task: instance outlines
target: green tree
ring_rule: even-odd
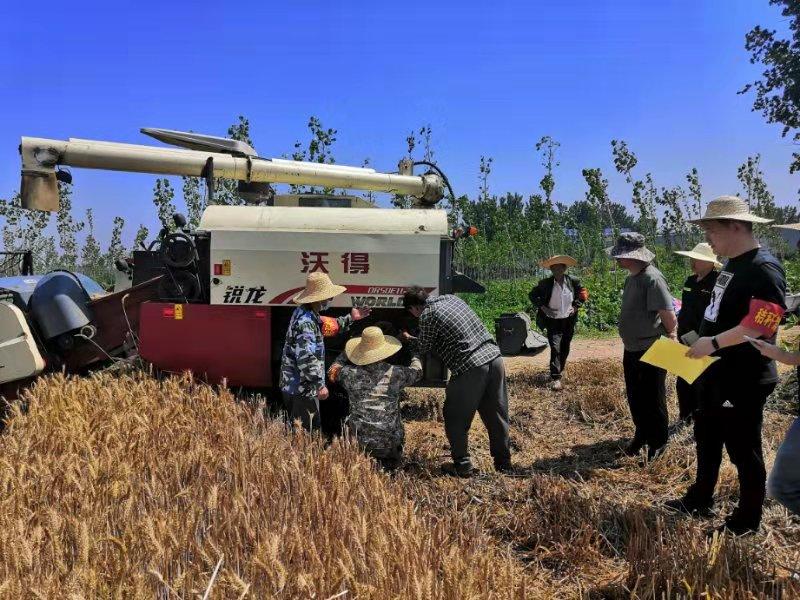
[[[424,151],[423,160],[429,162],[434,162],[434,152],[432,144],[432,129],[430,124],[426,124],[420,128],[419,135],[422,141]]]
[[[536,143],[535,148],[541,155],[542,161],[541,163],[545,170],[545,174],[539,183],[540,187],[544,194],[545,207],[549,218],[553,213],[553,199],[552,197],[555,186],[554,169],[560,165],[555,158],[557,149],[561,144],[549,136],[545,135]]]
[[[611,209],[611,202],[608,192],[608,181],[604,179],[601,169],[597,168],[583,169],[582,174],[587,184],[588,189],[585,195],[587,200],[597,216],[600,224],[607,218],[607,222],[614,232],[616,238],[617,227]]]
[[[71,270],[76,268],[78,260],[78,251],[77,234],[83,230],[85,225],[83,222],[76,222],[72,216],[72,185],[59,182],[59,208],[56,220],[56,227],[59,238],[59,242],[62,253],[59,262],[60,267],[66,269]]]
[[[743,197],[747,202],[753,212],[757,215],[777,221],[780,217],[773,195],[769,190],[763,173],[760,168],[760,154],[748,157],[737,171],[737,177],[742,185]],[[756,224],[755,233],[761,239],[767,240],[771,248],[777,252],[781,253],[785,250],[781,236],[772,228],[768,225]]]
[[[51,266],[43,261],[53,259],[48,249],[55,245],[45,232],[50,220],[50,212],[28,210],[21,207],[21,196],[16,192],[10,200],[0,199],[0,217],[5,217],[5,223],[2,232],[4,247],[5,251],[20,251],[31,250],[34,261],[34,270],[39,273]]]
[[[790,39],[776,37],[776,31],[756,26],[746,36],[745,48],[751,53],[751,63],[755,64],[759,63],[765,67],[760,79],[745,86],[739,93],[756,92],[752,110],[761,112],[768,122],[783,125],[782,136],[786,136],[792,131],[795,143],[800,143],[800,71],[800,3],[796,0],[770,0],[770,5],[780,6],[782,16],[787,20],[790,32]],[[800,171],[800,154],[793,152],[793,161],[790,166],[790,172]]]
[[[147,241],[149,236],[149,231],[147,227],[143,225],[140,225],[136,232],[131,252],[135,250],[141,250],[147,245]]]
[[[217,205],[244,205],[246,201],[238,194],[238,188],[239,182],[235,180],[220,178],[214,178],[213,203]],[[244,142],[251,146],[254,146],[250,136],[250,121],[245,117],[240,115],[235,123],[230,126],[227,131],[227,137],[230,139]],[[197,198],[195,206],[192,207],[192,211],[199,224],[199,218],[206,206],[207,199],[200,194],[198,185]]]
[[[116,216],[113,221],[113,226],[109,245],[104,257],[105,267],[110,274],[113,274],[115,270],[115,264],[117,260],[123,258],[125,254],[125,249],[122,240],[123,231],[125,222],[122,217]]]
[[[153,195],[153,203],[156,208],[159,221],[162,227],[172,231],[175,227],[172,217],[176,210],[174,202],[174,191],[170,182],[167,178],[160,178],[156,180]]]
[[[624,176],[625,180],[631,187],[631,202],[638,215],[638,222],[635,227],[649,239],[654,239],[657,231],[656,200],[655,186],[652,180],[652,176],[648,173],[644,182],[633,176],[633,169],[638,165],[638,159],[624,140],[611,140],[613,162],[617,172]]]
[[[332,148],[337,139],[337,130],[323,126],[319,118],[311,116],[307,125],[310,134],[309,141],[305,144],[299,141],[295,141],[292,159],[297,161],[314,162],[322,164],[336,164]],[[292,184],[290,188],[291,193],[316,193],[318,189],[314,186],[296,185]],[[332,188],[324,187],[321,192],[328,194],[333,192]]]
[[[114,281],[110,279],[110,274],[107,270],[103,258],[101,250],[94,233],[93,211],[90,207],[86,212],[87,233],[81,253],[80,262],[80,271],[94,279],[102,285],[107,286]]]
[[[664,242],[667,249],[671,249],[675,245],[681,246],[686,245],[689,237],[688,229],[689,225],[686,218],[686,193],[681,186],[677,186],[670,188],[664,188],[658,198],[658,202],[664,209],[662,220],[662,230],[664,237]]]

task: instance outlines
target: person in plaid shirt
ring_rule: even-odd
[[[431,351],[439,356],[452,374],[446,388],[444,411],[445,431],[450,444],[453,466],[449,471],[466,478],[472,474],[473,468],[468,449],[468,433],[477,410],[489,434],[490,450],[497,472],[508,472],[512,470],[510,453],[508,405],[504,365],[497,344],[473,310],[461,299],[453,295],[445,295],[429,298],[427,292],[417,286],[411,286],[405,293],[403,299],[404,307],[419,320],[419,333],[416,339],[405,332],[402,337],[406,340],[415,340],[419,356]]]

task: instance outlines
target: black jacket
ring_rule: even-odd
[[[548,305],[552,294],[554,283],[554,275],[541,280],[531,291],[528,296],[536,311],[536,324],[542,329],[546,328],[544,319],[545,315],[540,307]],[[566,286],[573,292],[573,301],[572,305],[575,310],[573,317],[584,302],[581,298],[581,294],[585,289],[577,278],[566,273],[565,278]]]

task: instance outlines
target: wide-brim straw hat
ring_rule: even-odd
[[[329,276],[325,273],[320,271],[311,273],[307,276],[305,288],[294,296],[292,299],[296,304],[307,304],[331,299],[341,294],[346,291],[346,287],[333,284]]]
[[[541,267],[545,268],[549,268],[557,264],[562,264],[567,267],[571,267],[577,265],[577,260],[570,256],[566,255],[555,255],[543,260],[539,263]]]
[[[726,220],[741,221],[755,223],[769,223],[773,220],[764,218],[751,213],[749,206],[746,201],[741,198],[734,196],[721,196],[709,202],[706,208],[705,214],[701,218],[688,221],[691,223],[701,224],[706,221],[717,220]]]
[[[401,343],[396,337],[384,335],[380,328],[372,326],[364,329],[361,337],[352,339],[347,342],[345,346],[345,352],[347,357],[353,364],[361,366],[371,364],[385,359],[397,353],[402,347]]]
[[[722,265],[718,259],[710,245],[706,243],[698,243],[692,250],[686,251],[675,251],[675,254],[694,259],[700,261],[711,262],[719,269]]]
[[[611,257],[616,259],[621,258],[634,259],[649,263],[655,258],[655,254],[644,246],[645,239],[643,235],[635,232],[625,232],[620,235],[615,245],[607,250]]]

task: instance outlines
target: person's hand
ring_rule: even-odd
[[[323,385],[319,390],[317,394],[318,399],[322,401],[326,400],[329,396],[329,392],[327,387]]]
[[[710,337],[706,336],[698,339],[690,348],[686,353],[685,356],[692,358],[700,358],[711,355],[715,350]]]
[[[779,360],[783,352],[779,347],[764,340],[746,337],[745,339],[760,352],[763,356],[775,360]]]
[[[673,329],[672,331],[667,334],[668,338],[674,341],[678,341],[677,330],[678,329]]]
[[[417,339],[406,331],[402,331],[399,335],[399,338],[403,343],[407,343],[413,340]]]
[[[339,374],[342,368],[342,365],[337,363],[332,365],[329,369],[327,374],[330,381],[336,383],[338,379]]]
[[[351,316],[354,322],[360,320],[369,316],[371,312],[371,308],[366,306],[359,308],[355,307],[351,309]]]

